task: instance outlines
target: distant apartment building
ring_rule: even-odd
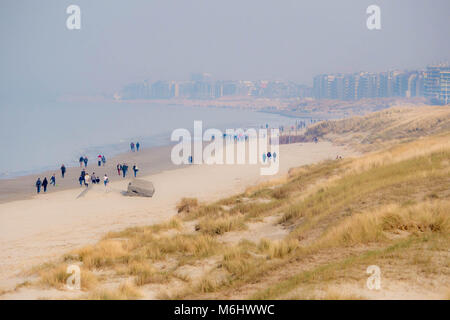
[[[449,96],[450,74],[450,66],[446,65],[434,65],[428,66],[425,73],[424,86],[424,94],[427,99],[433,103],[438,104],[449,104]]]
[[[379,73],[362,72],[351,74],[324,74],[314,77],[313,84],[313,95],[315,99],[359,100],[364,98],[405,97],[411,97],[422,96],[424,92],[424,75],[422,71],[391,71]]]
[[[441,71],[440,76],[440,93],[439,100],[441,104],[449,104],[450,102],[449,98],[450,86],[450,70],[446,69],[448,70],[445,70]]]

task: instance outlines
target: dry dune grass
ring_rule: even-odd
[[[198,200],[195,198],[183,198],[177,206],[177,209],[178,213],[186,212],[188,213],[193,209],[197,207],[198,207]]]
[[[122,284],[115,290],[102,289],[96,290],[83,298],[89,300],[130,300],[137,299],[141,297],[141,295],[137,289],[137,288],[130,284],[129,283]]]
[[[201,220],[196,226],[196,230],[206,234],[215,235],[213,234],[221,235],[227,232],[238,230],[242,230],[246,229],[246,225],[245,225],[243,217],[238,216],[236,217],[223,217],[215,219],[213,218],[207,217]]]
[[[412,158],[429,154],[432,152],[444,152],[450,148],[450,132],[446,132],[441,134],[420,139],[414,141],[409,143],[400,144],[383,151],[371,153],[351,161],[348,167],[357,171],[362,171],[367,170],[372,167],[398,162]]]
[[[97,244],[85,247],[66,255],[59,264],[44,266],[35,271],[40,275],[42,283],[58,288],[66,281],[65,267],[71,263],[79,264],[88,276],[83,288],[88,292],[87,299],[133,299],[146,296],[139,292],[156,284],[160,285],[156,296],[160,298],[248,298],[261,299],[284,298],[333,299],[364,299],[358,290],[340,292],[342,281],[360,285],[366,275],[354,276],[369,263],[378,263],[388,267],[393,278],[408,266],[421,277],[428,277],[447,286],[450,280],[450,259],[448,252],[450,225],[450,133],[441,131],[447,128],[449,111],[438,108],[422,119],[423,108],[397,108],[355,120],[338,122],[333,127],[318,125],[324,134],[360,131],[364,141],[388,139],[391,134],[396,141],[404,141],[394,146],[353,159],[328,161],[291,170],[284,178],[250,188],[243,193],[212,203],[203,204],[192,198],[182,199],[177,207],[178,217],[158,225],[131,228],[118,232],[109,233]],[[246,224],[261,221],[267,216],[280,216],[278,223],[290,232],[284,239],[276,241],[266,240],[228,243],[221,241],[223,235],[230,231],[249,232]],[[420,123],[421,132],[441,133],[407,142],[402,134]],[[194,279],[178,271],[189,265],[193,271],[197,264],[212,264]],[[115,290],[105,289],[104,284],[113,278],[123,283]],[[377,135],[373,131],[381,126],[386,129]]]
[[[413,199],[414,194],[418,196],[426,190],[444,195],[448,189],[448,166],[446,162],[450,155],[449,148],[447,151],[437,152],[432,151],[428,154],[389,164],[375,165],[369,169],[358,173],[353,171],[346,172],[341,178],[336,180],[305,199],[291,205],[283,215],[281,222],[292,224],[300,218],[307,218],[293,235],[298,235],[318,224],[326,222],[331,214],[335,219],[338,215],[344,216],[350,215],[365,208],[395,202],[405,202]]]
[[[405,231],[415,235],[426,232],[438,232],[444,235],[450,234],[450,201],[443,201],[439,202],[425,202],[409,207],[401,207],[397,205],[390,205],[358,215],[347,218],[336,226],[330,228],[317,243],[318,246],[349,246],[359,244],[366,244],[372,242],[378,242],[387,241],[391,238],[387,233],[394,232]]]
[[[63,264],[53,266],[49,268],[43,269],[38,272],[40,279],[39,284],[41,285],[48,286],[60,289],[63,289],[66,284],[66,282],[70,275],[67,271],[68,264],[63,263]],[[80,285],[83,290],[90,290],[96,287],[98,281],[94,274],[86,268],[82,267],[81,272],[83,275],[80,280]]]
[[[110,232],[104,236],[104,239],[125,238],[129,238],[134,236],[138,236],[142,237],[146,235],[153,235],[165,231],[173,229],[180,229],[182,226],[182,221],[175,217],[164,223],[148,226],[128,228],[122,231],[116,232]]]
[[[397,107],[388,109],[373,113],[363,117],[356,117],[335,121],[331,121],[321,122],[309,128],[305,134],[305,139],[310,141],[315,137],[321,137],[330,139],[342,143],[349,143],[356,148],[365,151],[378,149],[396,143],[404,141],[411,141],[419,137],[447,132],[450,130],[450,111],[448,107]]]

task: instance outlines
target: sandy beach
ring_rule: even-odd
[[[290,168],[313,163],[328,159],[335,159],[338,154],[344,157],[354,155],[353,151],[341,146],[335,146],[328,142],[280,145],[280,170],[276,176],[260,176],[260,165],[192,165],[178,168],[169,161],[171,147],[154,148],[135,153],[124,154],[109,160],[107,166],[99,169],[91,158],[88,173],[95,172],[101,177],[107,172],[112,182],[105,188],[103,184],[91,186],[86,194],[79,197],[84,188],[79,186],[77,179],[81,168],[70,168],[64,181],[57,176],[57,188],[50,187],[47,194],[36,195],[34,185],[37,175],[50,177],[48,173],[0,181],[1,198],[0,209],[0,289],[10,289],[21,281],[21,273],[36,265],[58,257],[62,254],[75,248],[98,241],[106,232],[137,225],[147,225],[163,221],[176,214],[175,206],[182,197],[195,197],[202,201],[210,201],[241,192],[249,186],[285,175]],[[131,178],[122,178],[118,176],[115,166],[119,160],[128,162],[131,167],[136,161],[140,168],[140,178],[154,182],[156,192],[152,198],[127,197],[122,194]]]

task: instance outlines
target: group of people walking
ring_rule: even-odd
[[[40,193],[41,189],[42,188],[45,193],[49,184],[56,186],[56,176],[54,172],[50,179],[50,183],[48,182],[47,177],[43,177],[45,178],[41,181],[40,176],[37,180],[35,184],[35,185],[37,189],[37,193]],[[63,178],[65,177],[66,169],[65,165],[63,163],[60,169],[61,171],[61,177]]]
[[[97,158],[98,165],[99,167],[103,165],[104,167],[106,163],[106,157],[104,155],[100,155],[100,153]]]
[[[89,160],[87,156],[80,156],[79,161],[80,168],[83,168],[78,179],[80,186],[88,187],[90,183],[95,184],[100,184],[101,180],[99,176],[96,176],[94,171],[91,176],[87,173],[86,169],[88,165]],[[37,180],[35,184],[37,192],[38,193],[42,192],[40,191],[47,192],[48,184],[56,186],[56,177],[54,173],[50,179],[50,183],[46,176],[41,180],[40,176]],[[121,175],[125,178],[128,172],[129,168],[127,162],[122,164],[117,164],[117,168],[119,176]],[[106,159],[105,155],[99,154],[97,157],[97,165],[101,167],[106,165]],[[131,142],[130,147],[132,151],[139,151],[140,147],[140,142]],[[61,173],[61,177],[64,178],[67,170],[64,164],[60,167]],[[106,173],[103,178],[103,182],[105,187],[109,184],[109,178]],[[132,167],[135,178],[139,170],[138,166],[135,163]]]
[[[46,177],[45,177],[42,182],[40,178],[37,179],[36,184],[35,184],[37,189],[37,193],[40,193],[41,189],[41,186],[43,189],[45,193],[47,191],[48,181]]]
[[[83,169],[81,172],[79,179],[80,186],[83,186],[88,187],[91,182],[94,184],[100,184],[100,177],[95,175],[95,172],[92,173],[92,175],[90,175]],[[105,187],[106,187],[109,181],[107,174],[105,174],[103,178],[103,182]]]
[[[100,153],[97,157],[97,162],[99,167],[103,165],[104,167],[106,163],[106,158],[104,155],[100,155]],[[81,156],[79,159],[80,168],[84,165],[85,169],[87,167],[88,163],[88,157],[86,156]]]
[[[129,168],[127,163],[120,164],[120,163],[116,166],[118,174],[120,177],[122,173],[123,178],[125,178]],[[134,177],[136,177],[139,170],[138,166],[135,163],[132,168],[134,173]]]
[[[138,152],[140,148],[140,143],[138,142],[136,142],[136,144],[133,142],[130,143],[130,148],[132,152],[138,151],[136,152]]]

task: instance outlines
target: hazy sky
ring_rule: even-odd
[[[421,68],[430,63],[450,60],[450,0],[187,0],[70,0],[42,0],[36,1],[0,0],[0,98],[19,96],[55,96],[65,94],[91,94],[115,91],[126,83],[148,79],[188,79],[190,72],[211,72],[216,79],[285,79],[311,84],[313,75],[326,72],[382,71],[393,68]],[[374,3],[381,7],[382,31],[369,31],[366,26],[366,7]],[[71,3],[81,7],[81,30],[67,30],[66,25],[66,9]]]

